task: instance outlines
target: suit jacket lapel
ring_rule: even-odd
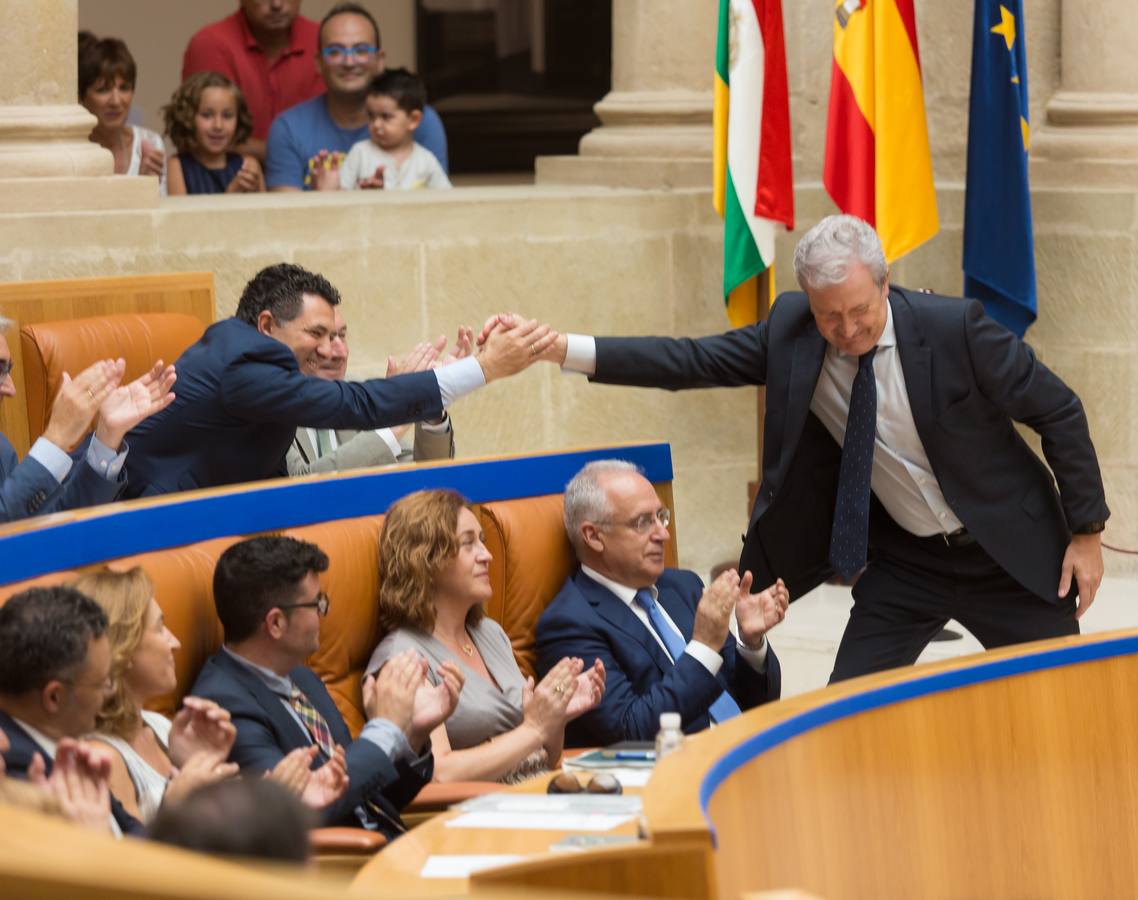
[[[610,591],[578,570],[575,576],[576,584],[586,599],[606,621],[638,643],[652,659],[662,673],[671,669],[673,665],[654,637],[631,609]]]
[[[890,298],[898,351],[915,426],[922,443],[926,450],[931,446],[934,426],[933,415],[931,376],[931,350],[925,343],[916,323],[908,298],[899,289],[891,289]]]
[[[304,427],[299,427],[296,431],[296,435],[295,442],[302,457],[305,463],[311,464],[317,457],[316,449],[312,445],[309,434],[308,429]]]
[[[296,749],[309,746],[312,742],[308,734],[284,707],[282,698],[270,689],[257,674],[230,657],[225,651],[219,651],[216,661],[234,678],[247,688],[254,696],[258,704],[270,719],[274,728],[286,746],[286,752]]]
[[[786,408],[786,435],[782,445],[784,454],[793,452],[797,447],[823,364],[826,344],[812,319],[804,325],[804,332],[795,342],[788,381],[789,389]],[[783,459],[784,468],[790,461]]]

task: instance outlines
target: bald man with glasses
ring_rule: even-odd
[[[602,660],[607,676],[605,696],[597,707],[566,726],[566,746],[597,746],[624,740],[650,741],[657,733],[661,712],[679,712],[684,732],[693,733],[781,695],[780,663],[765,636],[785,615],[790,596],[781,580],[757,594],[750,593],[751,577],[728,570],[705,588],[699,577],[690,571],[666,568],[664,561],[671,513],[635,465],[619,460],[599,460],[586,465],[565,487],[564,524],[580,564],[544,612],[537,627],[538,672],[542,677],[563,655]]]

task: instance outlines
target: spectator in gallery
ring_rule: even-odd
[[[427,90],[418,76],[403,68],[394,68],[374,77],[369,84],[365,103],[368,117],[368,138],[353,145],[340,169],[341,188],[345,190],[362,189],[410,190],[424,188],[449,188],[451,184],[434,153],[414,141],[414,134],[422,122]]]
[[[260,192],[265,189],[261,165],[254,155],[236,152],[250,135],[251,117],[240,89],[224,76],[214,72],[201,72],[190,76],[175,91],[169,104],[163,108],[166,132],[178,152],[168,162],[168,191],[170,195]]]
[[[275,119],[269,132],[266,169],[266,183],[270,191],[339,190],[341,185],[339,168],[351,146],[368,138],[367,88],[372,78],[384,71],[385,63],[379,27],[370,12],[358,3],[340,3],[333,7],[322,20],[318,34],[318,64],[327,88],[325,93],[286,111]],[[426,105],[420,126],[414,130],[414,140],[434,153],[445,172],[447,168],[446,135],[437,111]]]
[[[252,131],[239,148],[239,152],[251,155],[264,163],[266,142],[272,120],[286,109],[317,96],[324,91],[324,81],[315,62],[318,23],[299,14],[300,0],[240,0],[238,9],[229,16],[205,26],[192,37],[184,51],[182,81],[199,72],[211,71],[224,75],[242,91],[252,118]]]
[[[161,194],[166,194],[167,166],[163,142],[157,133],[136,124],[128,124],[137,76],[136,64],[126,44],[118,38],[97,38],[89,32],[80,32],[78,59],[78,101],[98,120],[88,139],[110,151],[114,159],[114,174],[158,177]]]

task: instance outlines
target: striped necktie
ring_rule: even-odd
[[[327,721],[298,688],[294,686],[290,694],[290,703],[304,725],[313,741],[329,759],[334,755],[334,744]]]

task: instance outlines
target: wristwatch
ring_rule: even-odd
[[[1093,521],[1085,524],[1077,528],[1073,529],[1073,534],[1084,535],[1096,534],[1102,532],[1105,528],[1105,521]]]

